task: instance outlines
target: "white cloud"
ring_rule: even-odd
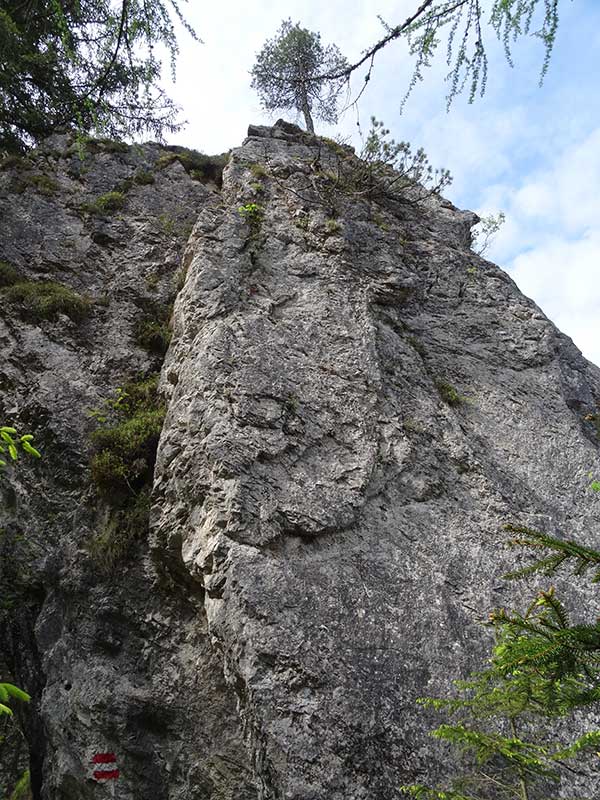
[[[510,273],[524,293],[533,298],[562,331],[570,335],[587,358],[600,365],[600,230],[595,230],[574,241],[553,237],[529,251],[518,255],[512,263]]]

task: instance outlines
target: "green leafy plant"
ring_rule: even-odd
[[[102,425],[91,437],[95,452],[91,460],[92,478],[97,489],[104,498],[110,501],[127,499],[130,494],[136,494],[151,478],[158,441],[164,417],[165,410],[157,395],[158,376],[151,376],[139,382],[130,382],[116,392],[113,398],[107,403],[104,416],[94,415]]]
[[[548,69],[559,23],[559,0],[491,0],[487,5],[478,0],[423,0],[414,3],[412,12],[403,19],[391,24],[378,17],[384,28],[384,36],[372,45],[363,49],[362,55],[353,63],[318,77],[334,81],[349,81],[354,72],[364,67],[366,71],[362,78],[358,99],[370,83],[376,57],[386,46],[401,39],[408,40],[410,54],[416,58],[409,86],[402,102],[403,106],[414,87],[424,79],[425,70],[431,66],[439,47],[445,52],[449,73],[445,76],[448,86],[447,101],[448,107],[456,96],[466,89],[471,103],[478,94],[483,97],[487,83],[488,66],[485,17],[488,25],[503,47],[508,63],[513,66],[511,47],[520,37],[535,36],[541,42],[544,51],[540,79],[541,83]]]
[[[43,174],[21,174],[13,188],[19,193],[30,187],[40,194],[47,196],[51,196],[59,189],[59,185],[55,179]]]
[[[9,800],[31,800],[32,797],[31,793],[30,772],[29,770],[25,770],[15,786]]]
[[[135,332],[136,341],[148,352],[160,355],[165,355],[172,337],[168,322],[168,318],[156,319],[144,318],[136,325]]]
[[[0,454],[6,455],[10,462],[16,462],[21,453],[40,459],[41,455],[32,444],[33,436],[29,434],[19,435],[14,427],[3,425],[0,429]],[[0,717],[13,717],[13,710],[11,706],[14,701],[23,702],[29,702],[32,698],[27,692],[10,682],[0,682]],[[25,787],[29,785],[29,774],[27,770],[19,779],[11,796],[11,800],[25,800]],[[3,594],[0,598],[0,608],[9,608],[13,599],[5,596],[5,584],[3,580]],[[0,458],[0,473],[8,464],[4,458]],[[14,582],[8,580],[9,596],[14,587]],[[0,736],[0,744],[4,738]]]
[[[31,321],[50,320],[56,319],[59,314],[64,314],[75,322],[80,322],[88,316],[92,306],[90,300],[80,295],[68,287],[60,283],[48,281],[19,281],[4,288],[3,293],[8,302],[15,307],[21,318]]]
[[[238,212],[242,218],[247,222],[251,230],[252,237],[255,238],[259,233],[262,225],[264,214],[264,210],[259,204],[251,202],[241,206],[238,208]]]
[[[160,139],[165,131],[174,131],[182,127],[176,120],[177,108],[160,86],[162,64],[157,52],[164,48],[173,74],[178,50],[175,23],[180,23],[197,40],[196,34],[183,17],[179,3],[160,0],[149,0],[143,3],[106,0],[79,0],[75,4],[54,0],[39,0],[36,4],[13,2],[3,3],[0,18],[0,49],[3,54],[3,66],[0,76],[0,150],[21,151],[54,132],[58,126],[72,125],[77,127],[82,138],[93,131],[102,132],[103,137],[130,138],[147,131]],[[104,149],[117,145],[109,139],[100,139]]]
[[[0,426],[0,454],[7,457],[14,462],[18,459],[19,449],[26,453],[40,459],[41,455],[31,443],[34,437],[30,434],[26,434],[19,437],[15,428],[7,426]],[[5,467],[7,463],[4,458],[0,458],[0,467]]]
[[[552,587],[539,593],[524,613],[499,609],[489,615],[496,641],[487,668],[455,684],[459,695],[449,698],[424,698],[422,704],[449,714],[454,720],[438,727],[432,734],[456,747],[470,759],[466,773],[440,789],[418,784],[401,787],[405,794],[425,800],[548,800],[564,776],[572,776],[574,771],[568,762],[593,754],[596,759],[600,745],[600,730],[587,731],[568,743],[570,718],[576,712],[595,708],[600,700],[600,619],[590,623],[574,622]],[[505,574],[508,579],[521,579],[536,575],[552,576],[570,565],[577,580],[589,575],[593,584],[600,583],[600,552],[584,545],[520,525],[508,524],[504,528],[514,535],[508,545],[536,553],[534,562]],[[561,719],[567,722],[566,731],[556,730]],[[593,480],[589,489],[598,492]]]
[[[355,201],[363,199],[379,202],[389,200],[409,204],[422,203],[433,195],[437,195],[453,181],[448,170],[443,168],[434,169],[430,164],[427,156],[422,148],[413,151],[409,142],[396,142],[382,122],[372,116],[370,129],[359,156],[345,150],[329,149],[329,165],[333,157],[333,166],[317,175],[313,183],[322,204],[332,216],[337,216],[340,197],[346,196]]]
[[[0,715],[7,715],[12,716],[13,712],[8,703],[15,699],[25,702],[29,702],[31,698],[29,694],[10,683],[0,683]]]
[[[474,231],[472,247],[474,251],[481,256],[488,250],[506,220],[505,214],[501,211],[494,215],[489,215],[481,218],[479,222],[475,227]]]
[[[252,163],[247,165],[253,176],[257,179],[262,179],[266,178],[269,174],[267,170],[262,164],[258,163]]]
[[[155,179],[153,174],[145,170],[138,170],[134,176],[134,180],[136,184],[141,185],[149,185],[155,183]]]
[[[449,171],[444,168],[433,169],[424,150],[420,148],[413,152],[410,143],[402,141],[396,142],[383,122],[371,116],[371,126],[358,160],[344,161],[343,163],[352,165],[354,169],[352,176],[357,191],[368,196],[381,195],[403,195],[414,202],[422,201],[431,195],[439,193],[451,184],[452,178]]]
[[[0,261],[0,288],[13,285],[19,281],[19,275],[16,269],[12,265],[5,261]]]
[[[205,183],[214,183],[220,188],[222,184],[223,170],[229,159],[229,153],[210,156],[191,149],[178,146],[167,146],[155,163],[155,169],[161,170],[176,162],[180,163],[193,179]]]

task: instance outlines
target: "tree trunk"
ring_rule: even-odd
[[[313,120],[311,115],[309,106],[307,93],[305,88],[303,85],[302,89],[301,104],[301,110],[304,116],[306,126],[306,130],[310,133],[314,135],[315,132]]]

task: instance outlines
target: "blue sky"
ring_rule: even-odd
[[[483,213],[505,212],[507,221],[487,256],[508,271],[518,284],[577,345],[588,358],[600,364],[600,55],[600,4],[595,0],[560,0],[561,21],[550,69],[541,88],[537,87],[542,57],[541,42],[531,37],[514,48],[515,70],[508,66],[490,28],[485,29],[490,65],[487,94],[470,106],[462,97],[445,113],[444,58],[431,69],[399,115],[400,103],[410,80],[412,60],[404,42],[389,44],[378,57],[369,88],[360,101],[359,116],[364,131],[372,114],[384,121],[394,137],[425,148],[433,165],[450,168],[455,182],[445,193],[456,205]],[[181,31],[177,83],[166,87],[182,108],[188,127],[170,140],[213,154],[240,144],[250,122],[271,122],[275,117],[265,116],[251,87],[248,72],[266,38],[273,36],[284,17],[321,33],[324,43],[334,42],[351,61],[383,35],[378,15],[395,25],[416,8],[419,0],[346,0],[274,2],[232,0],[211,6],[191,0],[185,13],[205,43],[197,46]],[[335,128],[316,126],[319,132],[329,135],[337,132],[357,140],[356,113],[350,109]],[[363,78],[358,75],[354,83],[359,89]]]

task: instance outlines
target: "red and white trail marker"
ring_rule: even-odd
[[[93,777],[95,781],[107,781],[105,780],[116,781],[119,777],[120,773],[117,767],[117,761],[115,753],[109,752],[96,753],[92,758],[92,762],[94,766],[93,773]],[[115,782],[112,785],[112,793],[114,797],[115,786]]]

